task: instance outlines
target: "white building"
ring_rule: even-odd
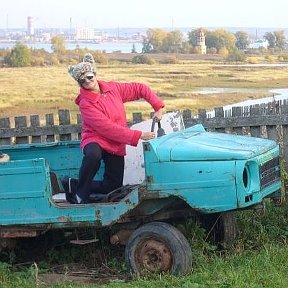
[[[256,41],[249,44],[249,48],[252,49],[258,49],[263,48],[267,49],[269,45],[269,42],[267,40],[263,39],[260,39]]]
[[[95,32],[93,28],[77,28],[76,31],[76,40],[94,40],[96,39],[95,34]]]

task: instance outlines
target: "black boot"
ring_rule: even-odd
[[[76,194],[76,190],[78,181],[75,179],[67,177],[64,177],[62,181],[62,183],[65,193],[66,201],[72,204],[79,204],[77,200]]]

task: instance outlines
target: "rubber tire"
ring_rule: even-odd
[[[173,274],[185,274],[191,272],[192,264],[192,254],[191,247],[183,234],[172,225],[162,222],[151,222],[140,227],[131,234],[126,245],[125,252],[126,263],[130,272],[140,275],[149,272],[169,272]],[[143,263],[138,263],[137,258],[138,249],[142,247],[149,246],[149,241],[159,242],[165,249],[165,251],[169,250],[169,254],[171,257],[171,264],[169,269],[150,269],[144,268]]]

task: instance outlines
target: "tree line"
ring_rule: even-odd
[[[188,40],[184,40],[184,36],[182,32],[177,30],[175,31],[167,32],[161,29],[148,29],[145,37],[143,41],[143,53],[150,53],[170,52],[175,53],[200,53],[197,43],[197,39],[201,31],[205,34],[205,43],[209,54],[221,53],[221,49],[227,49],[228,53],[230,53],[238,49],[242,51],[249,49],[250,42],[248,33],[244,31],[239,31],[235,33],[222,29],[218,29],[214,31],[202,28],[199,28],[188,32]],[[268,49],[277,49],[280,51],[285,49],[286,41],[284,31],[266,32],[263,38],[267,40],[269,44]]]
[[[142,55],[136,55],[132,58],[132,62],[138,64],[154,64],[153,58],[146,56],[155,53],[170,53],[197,54],[201,53],[197,41],[200,32],[203,32],[205,36],[205,42],[208,54],[218,54],[224,57],[229,61],[245,61],[247,53],[255,53],[255,49],[249,51],[249,37],[247,32],[243,31],[239,31],[235,33],[222,29],[218,29],[214,31],[200,28],[188,32],[188,39],[184,39],[183,33],[177,30],[169,32],[162,29],[147,29],[146,35],[143,39]],[[86,49],[77,48],[73,50],[66,50],[65,41],[61,36],[54,36],[51,40],[51,44],[52,54],[42,49],[33,49],[20,42],[16,43],[12,49],[0,49],[0,62],[2,66],[17,67],[34,66],[57,65],[64,63],[73,64],[80,61],[83,54],[87,52],[92,52],[97,63],[108,63],[108,58],[103,51],[89,51]],[[283,52],[281,59],[287,61],[288,57],[285,53],[286,45],[285,35],[283,30],[280,31],[266,32],[263,37],[269,42],[268,53],[279,53]],[[170,63],[177,62],[177,59],[171,57],[165,62]],[[135,46],[131,49],[131,53],[136,53]]]

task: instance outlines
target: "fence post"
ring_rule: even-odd
[[[9,129],[11,127],[10,124],[10,118],[6,117],[7,118],[1,118],[0,121],[0,129]],[[10,145],[12,143],[11,138],[12,137],[8,137],[2,138],[0,133],[0,145]]]
[[[189,127],[193,125],[192,122],[192,111],[188,109],[184,110],[182,114],[184,125],[185,127]]]
[[[70,125],[71,123],[70,115],[70,111],[68,110],[60,110],[58,111],[59,119],[59,126],[64,125]],[[71,132],[70,134],[64,133],[62,134],[60,131],[59,137],[60,141],[67,141],[71,140]]]
[[[267,137],[270,139],[274,140],[279,143],[279,139],[277,130],[277,126],[275,125],[266,125]],[[277,110],[275,104],[273,103],[269,103],[268,106],[267,115],[276,115]]]
[[[31,127],[35,128],[35,130],[40,127],[40,119],[39,115],[31,115],[30,118]],[[34,143],[39,143],[43,141],[41,141],[41,137],[40,135],[38,136],[32,136],[31,142]]]
[[[51,127],[54,126],[55,122],[54,124],[54,116],[51,112],[50,114],[46,114],[45,117],[46,121],[46,125],[47,127]],[[46,135],[46,142],[54,142],[55,140],[55,134],[48,134],[50,135]]]
[[[27,128],[27,120],[26,116],[19,116],[14,118],[15,120],[15,128],[21,130],[19,129],[26,128]],[[15,142],[16,144],[20,144],[29,143],[29,136],[18,136],[16,137],[15,138]]]
[[[254,123],[250,123],[250,132],[251,136],[256,137],[261,137],[261,126],[257,125],[258,126],[252,126],[253,124]],[[260,107],[259,105],[255,105],[255,106],[252,107],[251,105],[250,110],[250,116],[256,116],[260,115]]]
[[[132,123],[134,124],[142,122],[142,113],[140,112],[135,112],[133,113],[132,114],[132,120],[133,118]]]
[[[241,107],[232,107],[232,117],[241,117],[242,115],[242,111]],[[234,127],[233,126],[232,131],[239,135],[243,135],[242,127]]]
[[[222,107],[218,107],[214,108],[214,110],[216,121],[218,121],[224,118],[224,108]],[[225,127],[221,127],[219,128],[215,128],[215,131],[222,133],[225,133]]]

